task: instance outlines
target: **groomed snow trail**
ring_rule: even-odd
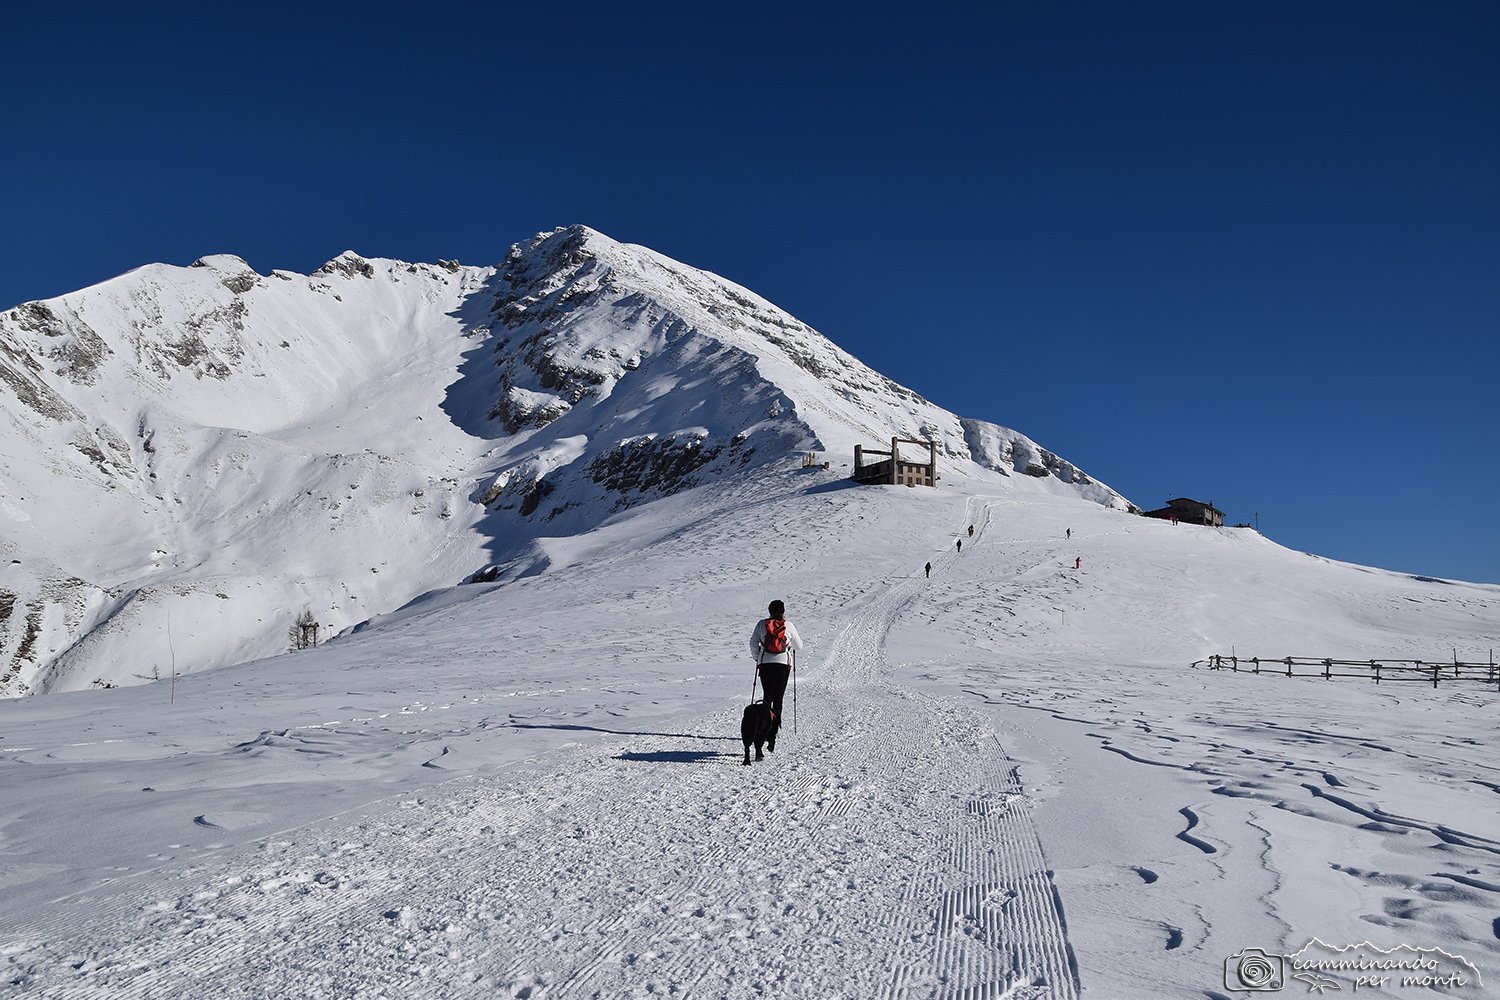
[[[855,609],[824,661],[802,671],[797,734],[785,732],[779,752],[749,768],[741,767],[737,710],[702,719],[684,733],[614,737],[551,754],[501,778],[462,778],[351,823],[345,817],[228,854],[143,885],[126,883],[81,897],[61,915],[5,946],[0,993],[64,998],[81,997],[684,997],[1075,998],[1080,988],[1058,898],[1031,817],[1031,803],[993,732],[964,705],[909,693],[881,662],[884,637],[923,582],[907,579]]]

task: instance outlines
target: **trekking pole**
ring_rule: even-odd
[[[793,702],[794,708],[793,717],[794,725],[793,723],[794,736],[797,731],[797,703],[795,663],[795,649],[789,651],[792,668]]]

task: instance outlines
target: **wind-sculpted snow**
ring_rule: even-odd
[[[495,269],[373,259],[346,250],[307,276],[279,270],[263,276],[232,254],[208,255],[187,268],[151,265],[82,291],[0,312],[0,513],[0,586],[16,606],[0,628],[0,696],[125,684],[272,655],[285,647],[290,622],[306,608],[327,637],[424,594],[472,577],[507,578],[547,566],[539,539],[584,535],[625,511],[811,451],[846,471],[856,442],[875,446],[897,435],[937,441],[944,473],[1019,473],[1010,488],[1079,496],[1124,509],[1124,499],[1014,431],[959,418],[870,369],[795,318],[731,282],[578,226],[518,243]]]

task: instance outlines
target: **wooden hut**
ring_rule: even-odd
[[[889,451],[867,448],[861,445],[855,445],[853,479],[864,484],[881,484],[935,487],[938,480],[936,469],[936,442],[892,437]],[[912,462],[902,458],[898,446],[903,443],[925,447],[928,451],[928,462]],[[885,456],[877,461],[868,461],[868,456]]]

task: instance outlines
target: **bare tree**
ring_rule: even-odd
[[[305,607],[295,620],[293,625],[289,627],[288,636],[290,648],[293,651],[314,647],[318,644],[318,630],[320,626],[313,615],[310,609]]]

